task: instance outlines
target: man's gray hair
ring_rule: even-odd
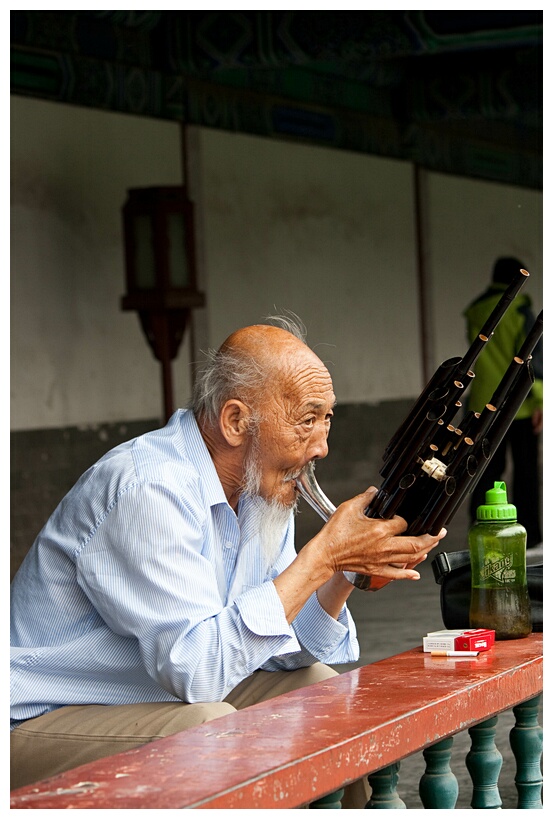
[[[253,357],[240,353],[228,348],[218,350],[210,349],[205,354],[205,361],[196,374],[191,405],[196,418],[200,418],[210,425],[217,425],[220,411],[229,398],[246,399],[249,395],[258,391],[265,385],[267,374]],[[264,323],[284,329],[305,343],[306,329],[302,321],[293,312],[286,315],[267,316]],[[252,417],[252,423],[256,423],[256,418]]]
[[[265,322],[274,326],[276,326],[289,332],[304,343],[306,343],[307,332],[305,325],[297,315],[289,311],[288,311],[286,315],[273,315],[265,317]]]

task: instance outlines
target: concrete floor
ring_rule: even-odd
[[[421,580],[391,584],[375,594],[357,590],[350,596],[349,605],[357,625],[361,654],[359,663],[345,666],[336,666],[337,671],[345,671],[360,665],[365,665],[420,645],[424,634],[444,627],[441,616],[439,587],[435,582],[431,566],[434,553],[430,553],[427,561],[419,566]],[[517,808],[517,792],[514,784],[515,764],[509,743],[509,733],[514,724],[514,717],[511,711],[499,715],[495,744],[503,757],[499,786],[503,809]],[[424,757],[419,753],[402,761],[399,774],[398,793],[408,809],[423,809],[418,793],[418,786],[425,767]],[[465,758],[470,748],[470,738],[466,730],[454,739],[451,767],[459,782],[459,796],[456,809],[469,809],[472,795],[472,783],[465,764]],[[437,546],[438,551],[454,551],[467,548],[468,511],[462,507],[448,527],[448,536]],[[298,543],[304,543],[322,524],[322,520],[303,503],[297,521]],[[530,561],[538,564],[542,558],[542,548],[532,549]],[[539,721],[543,725],[542,714]]]

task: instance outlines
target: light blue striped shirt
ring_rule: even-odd
[[[283,535],[279,554],[273,567],[267,567],[259,541],[257,509],[249,499],[241,498],[236,515],[227,502],[220,480],[191,411],[178,409],[166,426],[116,447],[85,472],[51,516],[26,557],[12,584],[11,653],[11,726],[64,705],[93,703],[112,704],[169,701],[218,701],[254,670],[293,669],[320,661],[333,664],[355,661],[359,655],[355,626],[346,606],[336,621],[321,608],[314,593],[292,624],[288,624],[272,579],[295,559],[293,515]]]

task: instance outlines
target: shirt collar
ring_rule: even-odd
[[[168,423],[174,423],[179,425],[183,436],[183,448],[187,456],[198,471],[202,478],[206,500],[210,506],[222,503],[229,505],[213,461],[202,436],[192,410],[188,409],[179,409]]]

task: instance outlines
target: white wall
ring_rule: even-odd
[[[200,187],[197,194],[204,218],[203,233],[211,340],[217,344],[238,326],[257,322],[276,311],[292,310],[307,324],[309,343],[330,366],[339,402],[372,402],[414,395],[420,387],[420,358],[418,354],[418,318],[412,202],[412,169],[408,163],[342,151],[204,129],[199,134]]]
[[[205,129],[189,129],[189,178],[197,209],[201,283],[208,297],[208,308],[197,312],[197,347],[216,346],[236,327],[262,320],[267,314],[285,310],[295,311],[308,326],[308,340],[330,367],[340,403],[415,397],[422,387],[413,206],[412,168],[408,163],[295,143]],[[12,237],[11,332],[12,430],[153,418],[161,414],[160,372],[133,313],[122,313],[118,302],[125,289],[120,211],[128,188],[181,183],[180,129],[177,124],[12,97]],[[461,310],[488,282],[491,265],[498,252],[521,255],[532,275],[528,291],[541,298],[541,193],[431,173],[425,180],[427,258],[432,287],[432,326],[435,362],[466,351]],[[189,359],[196,356],[186,339],[174,366],[176,401],[182,405],[189,397]]]
[[[159,184],[181,184],[180,129],[176,124],[22,98],[12,97],[11,120],[11,429],[29,429],[148,418],[161,416],[160,368],[144,339],[136,313],[121,312],[119,302],[125,290],[121,211],[127,188]],[[179,358],[180,369],[187,373],[185,348]]]

